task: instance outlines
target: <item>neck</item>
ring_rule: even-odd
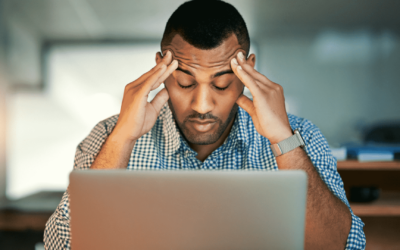
[[[200,145],[196,144],[188,143],[191,148],[196,152],[199,154],[195,157],[198,159],[203,162],[210,154],[224,143],[229,134],[234,123],[235,119],[232,119],[227,128],[222,135],[218,140],[218,141],[212,144],[206,145]]]

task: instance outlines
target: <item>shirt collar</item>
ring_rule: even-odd
[[[180,133],[180,132],[176,124],[171,111],[167,102],[161,110],[155,125],[153,126],[152,131],[152,135],[155,145],[160,153],[164,155],[169,156],[175,153],[179,150],[181,146],[187,145]],[[247,127],[251,121],[251,118],[246,111],[239,107],[235,120],[230,133],[225,141],[223,145],[216,150],[218,152],[224,152],[228,150],[232,150],[238,146],[240,147],[244,147],[248,144],[249,136]]]

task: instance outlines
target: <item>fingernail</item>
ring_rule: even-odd
[[[238,65],[238,63],[236,59],[237,58],[233,58],[232,60],[233,64]]]
[[[239,52],[238,55],[239,59],[244,60],[244,56],[242,52]]]
[[[242,67],[240,66],[238,66],[237,69],[242,70]]]
[[[166,56],[170,55],[172,53],[168,50],[166,54]]]

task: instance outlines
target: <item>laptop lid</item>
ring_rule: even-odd
[[[293,171],[164,171],[91,170],[80,170],[71,172],[69,190],[70,196],[72,249],[175,249],[288,249],[304,249],[304,240],[307,177],[305,172],[299,170]]]

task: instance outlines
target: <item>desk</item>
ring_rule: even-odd
[[[350,160],[348,161],[339,161],[337,167],[344,183],[344,186],[347,196],[350,192],[350,187],[355,186],[375,186],[381,189],[381,194],[379,199],[375,201],[367,203],[350,203],[354,213],[361,218],[365,224],[364,231],[366,235],[367,243],[366,249],[400,249],[400,161],[386,162],[361,162]]]
[[[62,198],[63,192],[38,192],[40,193],[33,194],[18,200],[5,202],[0,208],[0,230],[7,231],[17,231],[32,230],[43,231],[45,227],[45,223],[55,210]]]
[[[0,210],[0,249],[19,249],[23,250],[28,249],[34,249],[35,244],[43,241],[43,234],[45,227],[45,223],[55,210],[59,203],[64,192],[38,192],[40,193],[33,194],[18,200],[9,201],[1,203]]]
[[[351,186],[372,185],[382,188],[382,194],[379,200],[369,203],[350,203],[355,214],[361,218],[365,224],[364,231],[367,238],[367,249],[399,249],[400,241],[400,161],[390,162],[374,162],[362,163],[355,161],[340,161],[338,164],[338,170],[343,180],[347,195]],[[0,230],[6,230],[21,231],[29,229],[43,231],[47,220],[55,210],[61,199],[63,192],[41,192],[9,203],[0,210]]]

